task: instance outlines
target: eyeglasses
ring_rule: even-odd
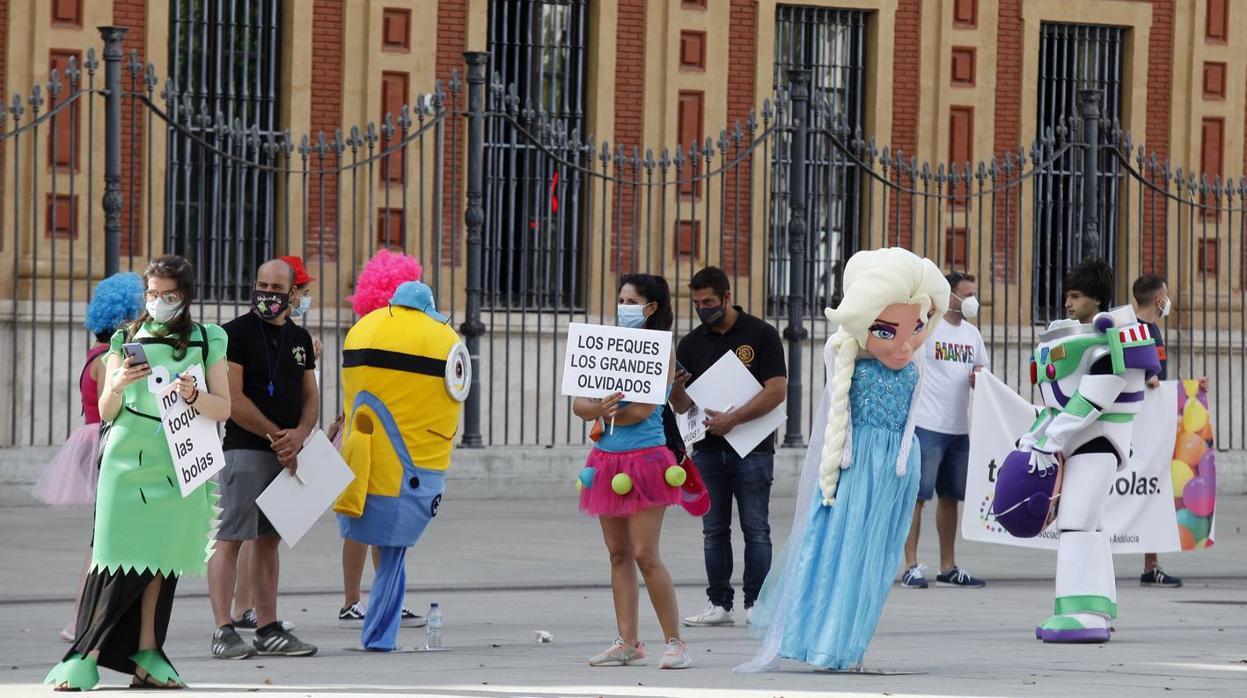
[[[169,292],[161,293],[154,290],[147,290],[144,295],[146,300],[150,302],[159,299],[170,305],[176,305],[181,303],[182,297],[178,292]]]

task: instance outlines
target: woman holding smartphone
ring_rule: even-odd
[[[230,416],[230,403],[225,358],[227,338],[220,326],[195,324],[188,313],[194,298],[194,274],[188,261],[171,254],[155,259],[144,271],[146,310],[135,322],[111,336],[99,406],[100,417],[110,424],[103,449],[96,502],[93,558],[81,598],[76,637],[69,651],[44,679],[58,690],[89,690],[99,682],[98,665],[133,675],[132,687],[181,688],[185,686],[163,650],[176,584],[183,574],[204,575],[214,527],[215,483],[209,483],[183,498],[161,423],[160,397],[172,384],[183,401],[209,419],[222,422]],[[186,372],[193,365],[201,366],[207,385],[199,385]]]

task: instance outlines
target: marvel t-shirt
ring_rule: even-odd
[[[956,324],[945,321],[939,323],[922,346],[922,384],[914,415],[914,424],[925,430],[954,435],[969,434],[968,406],[971,389],[969,378],[976,366],[989,367],[990,360],[978,328],[966,321]]]
[[[316,369],[312,340],[306,329],[288,319],[279,327],[263,321],[252,311],[223,325],[230,340],[226,360],[243,368],[243,394],[252,401],[264,415],[282,429],[298,427],[303,405],[302,390],[305,372]],[[252,434],[231,419],[226,425],[223,449],[271,450],[271,444],[264,434]]]

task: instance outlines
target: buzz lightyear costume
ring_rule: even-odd
[[[430,287],[420,282],[406,282],[397,288],[388,306],[372,311],[353,326],[346,338],[343,354],[344,422],[343,456],[356,477],[334,504],[342,538],[380,547],[381,556],[361,637],[363,648],[376,651],[395,651],[405,586],[404,560],[407,548],[416,543],[440,505],[460,415],[471,384],[471,359],[447,317],[436,310]]]
[[[92,564],[83,589],[75,640],[62,661],[47,675],[46,682],[86,691],[98,682],[97,665],[132,674],[139,665],[157,682],[182,681],[162,649],[177,583],[182,575],[203,576],[211,553],[218,512],[216,483],[209,482],[183,498],[161,420],[158,397],[180,373],[197,363],[207,369],[225,357],[228,339],[223,329],[215,325],[194,325],[185,348],[178,348],[175,337],[165,336],[165,326],[148,321],[130,340],[142,344],[152,370],[147,379],[126,386],[120,411],[112,421],[103,447],[96,505]],[[142,593],[156,576],[163,576],[155,609],[155,634],[158,648],[138,651]],[[125,329],[113,335],[108,355],[123,356],[122,345],[127,341]],[[90,658],[89,653],[99,651],[98,661]]]
[[[1109,620],[1117,616],[1116,594],[1109,536],[1102,529],[1102,515],[1112,480],[1129,458],[1134,416],[1142,409],[1147,371],[1160,370],[1154,339],[1128,305],[1095,316],[1089,325],[1068,320],[1054,322],[1042,336],[1030,363],[1032,382],[1039,387],[1045,407],[1008,459],[1030,468],[1002,468],[997,483],[998,521],[1015,536],[1037,535],[1047,521],[1049,496],[1056,501],[1055,522],[1059,533],[1054,614],[1036,628],[1036,638],[1056,643],[1109,641]],[[1024,501],[1031,487],[1045,490],[1039,510],[1011,511],[1000,506],[1007,501]]]

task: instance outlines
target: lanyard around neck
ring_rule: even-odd
[[[270,357],[269,346],[269,340],[267,336],[267,331],[265,327],[267,323],[256,314],[257,321],[261,324],[261,333],[267,370],[267,393],[270,398],[274,397],[275,391],[275,380],[276,370],[279,365],[281,353],[283,347],[286,328],[286,322],[281,325],[278,332],[278,342],[275,357]]]

